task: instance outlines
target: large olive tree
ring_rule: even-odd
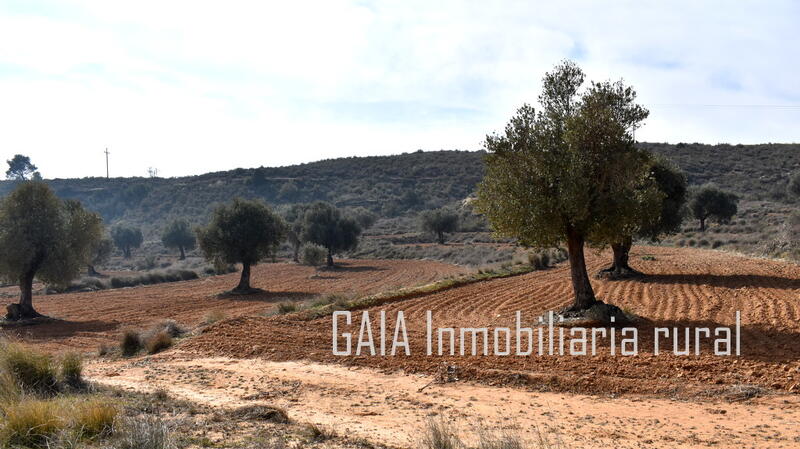
[[[339,209],[329,203],[318,202],[311,205],[305,214],[304,219],[302,241],[319,244],[327,249],[327,265],[331,267],[334,265],[333,256],[334,254],[353,249],[357,246],[359,237],[362,231],[359,225],[354,218],[344,216]]]
[[[494,134],[486,137],[486,174],[478,189],[477,210],[487,216],[498,234],[517,238],[522,244],[537,247],[567,246],[574,297],[570,311],[580,311],[592,307],[597,301],[586,269],[584,248],[587,243],[601,246],[612,241],[619,230],[629,227],[628,221],[638,216],[625,208],[648,202],[640,198],[626,199],[626,195],[635,197],[657,195],[652,188],[636,188],[647,184],[649,174],[647,153],[635,147],[632,132],[648,115],[647,110],[635,103],[635,91],[621,83],[594,83],[581,94],[580,90],[585,78],[583,71],[573,63],[565,61],[544,77],[538,113],[531,105],[523,105],[511,119],[502,135]]]
[[[185,254],[187,250],[193,250],[196,246],[196,238],[190,227],[189,223],[186,220],[178,219],[171,222],[165,229],[162,235],[162,242],[165,247],[169,248],[178,249],[180,253],[179,260],[185,260]]]
[[[242,271],[240,281],[237,287],[233,289],[234,293],[246,294],[252,292],[250,281],[251,266],[275,254],[280,244],[286,237],[286,225],[281,217],[272,211],[270,207],[260,201],[243,200],[238,198],[229,203],[218,207],[213,213],[209,225],[196,229],[199,245],[207,259],[231,264],[242,263]]]
[[[652,188],[651,182],[655,182],[655,186],[660,194],[660,198],[654,198],[650,195],[640,196],[646,202],[632,208],[633,212],[639,217],[628,222],[629,227],[620,231],[617,239],[612,239],[611,246],[613,254],[612,266],[600,271],[601,275],[616,279],[632,276],[639,276],[643,274],[629,266],[629,255],[634,237],[653,241],[657,241],[665,235],[673,234],[679,231],[684,217],[687,194],[687,183],[686,178],[682,171],[673,164],[663,158],[652,155],[650,166],[650,177],[646,179],[646,184],[636,188]],[[657,205],[651,202],[655,200],[659,201]]]
[[[0,274],[5,280],[19,283],[20,298],[18,303],[9,305],[7,318],[13,320],[32,318],[41,316],[34,308],[32,302],[32,285],[35,278],[48,284],[63,286],[69,283],[91,259],[92,248],[102,237],[102,221],[99,215],[85,210],[78,201],[61,201],[45,183],[28,181],[21,184],[0,202]]]

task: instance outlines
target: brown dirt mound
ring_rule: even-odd
[[[632,253],[632,265],[649,275],[645,279],[617,281],[592,280],[599,298],[650,320],[639,325],[639,356],[631,357],[611,356],[607,343],[599,342],[597,356],[438,357],[425,355],[425,310],[433,312],[434,327],[513,327],[516,310],[531,322],[540,314],[563,307],[570,301],[571,287],[567,267],[561,266],[550,270],[472,284],[368,309],[376,333],[378,310],[387,310],[390,343],[397,310],[404,311],[413,355],[392,357],[339,357],[332,355],[330,316],[308,322],[287,316],[265,318],[249,316],[221,323],[181,346],[185,350],[205,354],[239,357],[259,356],[272,360],[306,359],[437,374],[446,368],[448,377],[477,379],[491,383],[530,385],[537,389],[597,393],[724,394],[751,383],[769,389],[800,392],[800,266],[706,250],[638,246]],[[653,355],[652,347],[653,327],[703,327],[734,326],[736,310],[742,311],[742,356],[734,357],[713,356],[705,343],[700,356]],[[588,264],[593,272],[608,264],[609,254],[590,254]],[[343,329],[358,338],[359,314],[354,314],[354,326]],[[671,352],[672,345],[669,339],[661,345]],[[655,260],[643,260],[644,255],[654,256]]]
[[[265,313],[283,301],[308,299],[322,294],[337,293],[364,295],[411,286],[426,284],[463,271],[461,267],[432,261],[347,260],[337,262],[337,268],[332,270],[318,270],[314,268],[290,263],[260,264],[252,269],[252,286],[265,289],[265,293],[231,298],[218,298],[218,294],[235,286],[238,281],[239,273],[210,277],[196,280],[94,292],[39,296],[34,296],[34,304],[41,313],[63,320],[34,326],[5,328],[0,334],[32,343],[43,345],[52,350],[72,349],[93,350],[101,344],[115,341],[123,328],[145,327],[158,320],[169,319],[188,325],[198,324],[209,313],[222,312],[229,318]],[[4,298],[0,302],[0,310],[16,299]]]

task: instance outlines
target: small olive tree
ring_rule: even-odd
[[[634,237],[658,242],[663,236],[678,232],[684,218],[687,195],[687,183],[685,175],[675,165],[660,157],[652,156],[650,168],[650,175],[646,181],[645,188],[650,188],[650,183],[654,182],[660,196],[656,198],[651,195],[638,197],[646,199],[644,204],[634,205],[633,211],[638,214],[638,218],[629,222],[630,227],[619,234],[619,238],[610,244],[613,254],[612,266],[600,271],[601,276],[606,276],[617,279],[632,276],[639,276],[643,274],[629,266],[629,255]],[[652,201],[658,201],[657,205]]]
[[[85,210],[78,201],[61,201],[45,183],[30,181],[21,184],[0,202],[0,276],[7,281],[19,283],[20,301],[7,307],[7,319],[18,320],[41,316],[34,308],[32,302],[32,285],[35,278],[47,284],[65,286],[78,275],[81,269],[89,263],[93,246],[102,238],[102,221],[99,215]]]
[[[196,230],[199,246],[208,260],[230,264],[242,263],[241,281],[231,292],[245,294],[255,291],[250,285],[251,266],[267,258],[274,256],[279,246],[286,236],[286,225],[282,218],[263,202],[236,198],[230,203],[218,207],[213,213],[209,224]]]
[[[738,198],[735,194],[721,190],[716,186],[712,184],[706,184],[693,190],[691,194],[691,199],[689,203],[689,208],[693,217],[699,221],[701,231],[705,231],[707,219],[711,219],[718,223],[727,223],[738,211]]]
[[[459,215],[454,211],[447,208],[441,208],[432,210],[424,211],[419,214],[419,226],[425,232],[431,233],[435,235],[439,244],[445,244],[445,233],[450,233],[457,232],[459,227]]]
[[[104,264],[109,261],[114,247],[113,241],[107,237],[102,237],[100,240],[96,241],[91,250],[91,258],[87,267],[87,272],[89,276],[99,276],[100,274],[96,269],[97,266]]]
[[[180,250],[180,260],[185,260],[186,256],[184,252],[192,250],[196,247],[196,238],[190,227],[189,223],[181,218],[173,221],[167,226],[162,235],[162,242],[165,247]]]
[[[635,147],[632,132],[648,115],[647,110],[635,103],[635,91],[621,82],[594,83],[580,94],[585,75],[574,63],[564,62],[545,75],[538,113],[531,105],[523,105],[511,119],[502,135],[489,135],[486,139],[486,174],[478,189],[476,210],[488,218],[497,234],[517,238],[522,245],[544,248],[567,244],[574,300],[568,311],[581,311],[594,306],[597,302],[586,268],[584,248],[587,243],[602,247],[610,243],[640,215],[625,209],[647,203],[642,199],[625,200],[626,195],[646,196],[657,195],[653,188],[643,188],[649,175],[647,153]]]
[[[305,214],[304,219],[302,239],[305,242],[312,242],[327,248],[327,266],[334,266],[333,255],[345,251],[353,249],[357,246],[359,237],[361,233],[361,228],[354,218],[344,216],[339,209],[329,203],[318,202],[311,205]]]
[[[305,214],[310,206],[309,204],[301,203],[295,203],[285,210],[283,217],[287,224],[287,239],[292,248],[293,254],[293,261],[299,262],[300,250],[303,243],[302,237],[305,218]]]
[[[133,248],[139,248],[143,242],[143,235],[141,229],[124,223],[120,223],[112,227],[111,232],[111,237],[114,243],[123,253],[124,258],[131,258]]]

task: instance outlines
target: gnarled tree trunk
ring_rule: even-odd
[[[332,251],[329,247],[327,257],[327,266],[329,267],[333,267],[334,265]]]
[[[569,257],[571,279],[575,296],[573,304],[567,311],[577,311],[586,310],[598,302],[594,294],[586,267],[584,253],[584,237],[577,232],[574,228],[568,226],[567,233],[568,259]]]
[[[100,273],[95,269],[94,265],[90,265],[92,264],[88,265],[87,266],[87,272],[88,276],[94,276],[92,277],[100,276]]]
[[[613,261],[611,266],[602,270],[598,274],[599,277],[607,277],[611,279],[618,279],[622,278],[642,276],[643,274],[629,266],[629,255],[632,244],[632,236],[626,236],[622,241],[611,245],[613,256]]]
[[[242,264],[242,269],[240,281],[236,288],[232,291],[239,293],[247,293],[251,291],[250,282],[251,269],[251,265],[248,261]]]
[[[20,290],[20,298],[19,303],[7,305],[7,319],[16,321],[18,320],[34,318],[43,316],[32,307],[32,286],[37,267],[40,263],[36,263],[34,268],[22,275],[19,282]]]
[[[184,260],[186,259],[184,247],[181,245],[180,247],[179,245],[180,252],[180,256],[179,260]]]

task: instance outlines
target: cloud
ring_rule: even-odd
[[[154,1],[122,2],[79,0],[64,2],[4,2],[0,8],[0,146],[6,159],[17,153],[29,154],[48,178],[104,174],[103,148],[111,147],[112,175],[144,175],[150,165],[169,177],[244,166],[281,165],[340,156],[395,153],[425,149],[478,149],[485,134],[500,129],[522,102],[536,102],[541,75],[564,57],[576,59],[593,79],[623,78],[636,88],[652,116],[637,135],[640,140],[722,142],[798,141],[799,109],[702,107],[707,104],[797,104],[800,93],[796,80],[798,60],[793,43],[800,7],[792,1],[744,2],[540,2],[518,1],[457,2],[389,1],[261,2]]]

